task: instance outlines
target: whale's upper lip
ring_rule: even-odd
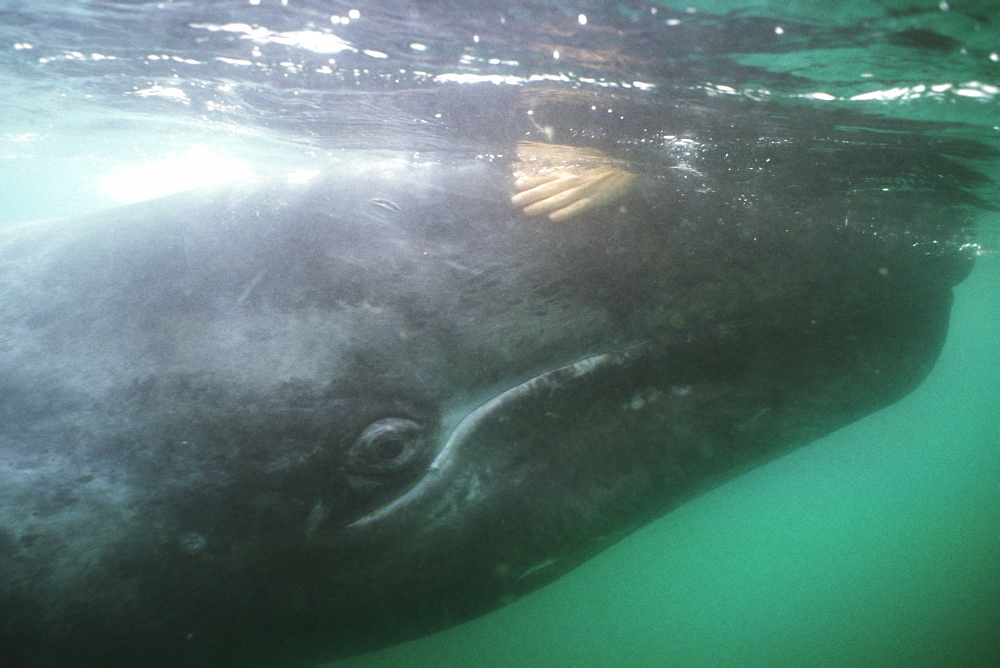
[[[540,374],[510,388],[491,398],[467,414],[452,431],[444,445],[428,466],[426,474],[402,495],[350,523],[347,527],[362,527],[384,518],[410,505],[416,500],[437,487],[437,483],[446,477],[453,467],[457,466],[458,452],[462,446],[470,442],[482,425],[488,421],[502,419],[506,411],[518,402],[534,397],[538,397],[575,379],[592,374],[597,370],[624,363],[642,349],[652,344],[656,339],[582,358],[574,362]]]

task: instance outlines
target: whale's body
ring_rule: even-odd
[[[720,482],[885,406],[911,390],[930,369],[944,340],[952,289],[970,264],[947,207],[879,205],[878,195],[858,194],[796,205],[787,192],[747,205],[729,187],[747,175],[721,175],[711,185],[654,181],[619,202],[561,225],[522,215],[512,207],[509,167],[477,159],[429,162],[373,158],[350,161],[305,183],[249,182],[176,195],[81,219],[23,224],[0,235],[0,646],[15,665],[294,665],[400,642],[487,612],[551,580],[646,522]]]

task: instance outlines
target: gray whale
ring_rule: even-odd
[[[343,163],[303,184],[277,179],[189,192],[83,218],[23,224],[0,233],[0,651],[11,665],[300,665],[397,643],[481,615],[552,580],[635,529],[707,489],[889,404],[915,387],[931,368],[945,337],[952,288],[971,268],[960,214],[930,197],[883,199],[879,189],[821,200],[776,191],[769,201],[745,202],[746,174],[720,172],[710,187],[681,178],[652,180],[624,200],[563,225],[523,216],[509,205],[511,173],[503,162],[458,158],[429,162],[373,157]]]

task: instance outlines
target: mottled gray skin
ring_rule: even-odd
[[[81,219],[26,224],[0,232],[0,650],[8,666],[299,665],[400,642],[480,615],[550,581],[648,521],[708,488],[898,399],[925,377],[943,342],[953,285],[968,272],[968,259],[935,230],[940,252],[927,252],[917,222],[954,215],[919,202],[890,221],[874,200],[780,201],[743,209],[724,174],[711,184],[684,174],[650,180],[624,200],[563,225],[524,217],[511,206],[510,166],[469,159],[437,164],[370,158],[344,164],[302,186],[275,180],[190,192]]]

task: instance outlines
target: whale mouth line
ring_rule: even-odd
[[[456,449],[487,421],[500,418],[507,407],[512,406],[526,397],[551,392],[577,379],[591,375],[600,370],[625,364],[634,358],[637,353],[647,349],[654,340],[650,340],[584,358],[533,377],[496,395],[468,413],[452,431],[444,445],[429,465],[425,475],[400,496],[346,525],[348,527],[359,527],[367,525],[407,505],[435,483],[453,463]]]

